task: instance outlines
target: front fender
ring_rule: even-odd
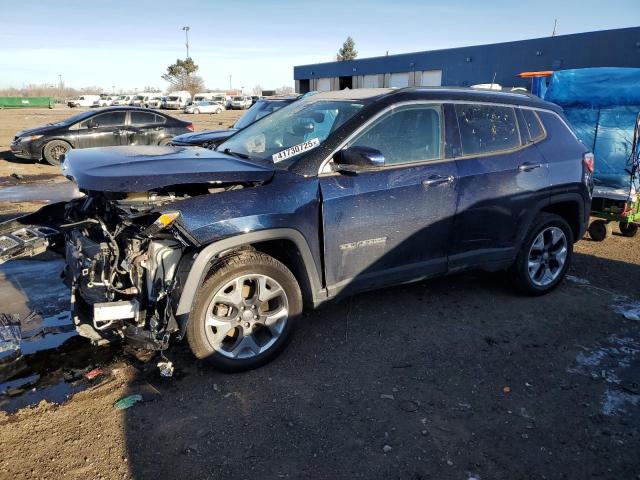
[[[289,240],[295,244],[302,257],[314,304],[320,303],[326,296],[323,292],[320,276],[308,243],[304,236],[298,230],[287,228],[277,228],[279,229],[264,230],[252,232],[235,236],[214,242],[203,249],[193,256],[185,260],[182,271],[184,275],[188,269],[186,277],[181,284],[181,294],[175,312],[179,320],[190,312],[198,290],[202,284],[213,263],[227,252],[241,247],[272,240]]]

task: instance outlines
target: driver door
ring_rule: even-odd
[[[84,148],[126,145],[128,144],[128,133],[126,122],[126,111],[111,111],[97,114],[79,123],[77,127],[77,148]]]
[[[345,148],[353,146],[369,147],[380,151],[385,157],[384,167],[352,173],[344,172],[321,175],[320,180],[323,202],[323,218],[326,279],[330,295],[335,295],[343,291],[359,291],[447,272],[447,256],[457,199],[456,184],[458,175],[455,161],[445,158],[445,125],[442,104],[418,103],[393,108],[372,123],[347,144]]]

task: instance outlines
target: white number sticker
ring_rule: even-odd
[[[285,160],[291,157],[310,150],[316,147],[320,144],[320,140],[317,138],[313,138],[313,139],[297,145],[288,148],[284,150],[272,155],[272,159],[274,163],[277,163]]]

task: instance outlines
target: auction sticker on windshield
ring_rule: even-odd
[[[319,138],[314,138],[312,139],[297,145],[288,148],[277,153],[272,155],[272,159],[274,163],[277,163],[299,154],[310,150],[316,147],[320,144]]]

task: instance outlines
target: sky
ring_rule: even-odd
[[[354,38],[359,58],[392,54],[542,37],[552,34],[554,19],[558,19],[557,34],[564,34],[640,25],[640,0],[581,0],[460,1],[398,0],[393,1],[307,0],[246,0],[222,1],[157,0],[92,2],[71,0],[0,0],[0,88],[24,86],[30,84],[57,84],[59,73],[67,87],[99,86],[105,90],[130,91],[150,86],[165,90],[169,85],[160,78],[168,65],[186,56],[184,26],[189,26],[190,55],[199,66],[199,73],[208,89],[245,88],[249,93],[257,84],[267,89],[293,85],[293,66],[331,61],[348,35]]]

